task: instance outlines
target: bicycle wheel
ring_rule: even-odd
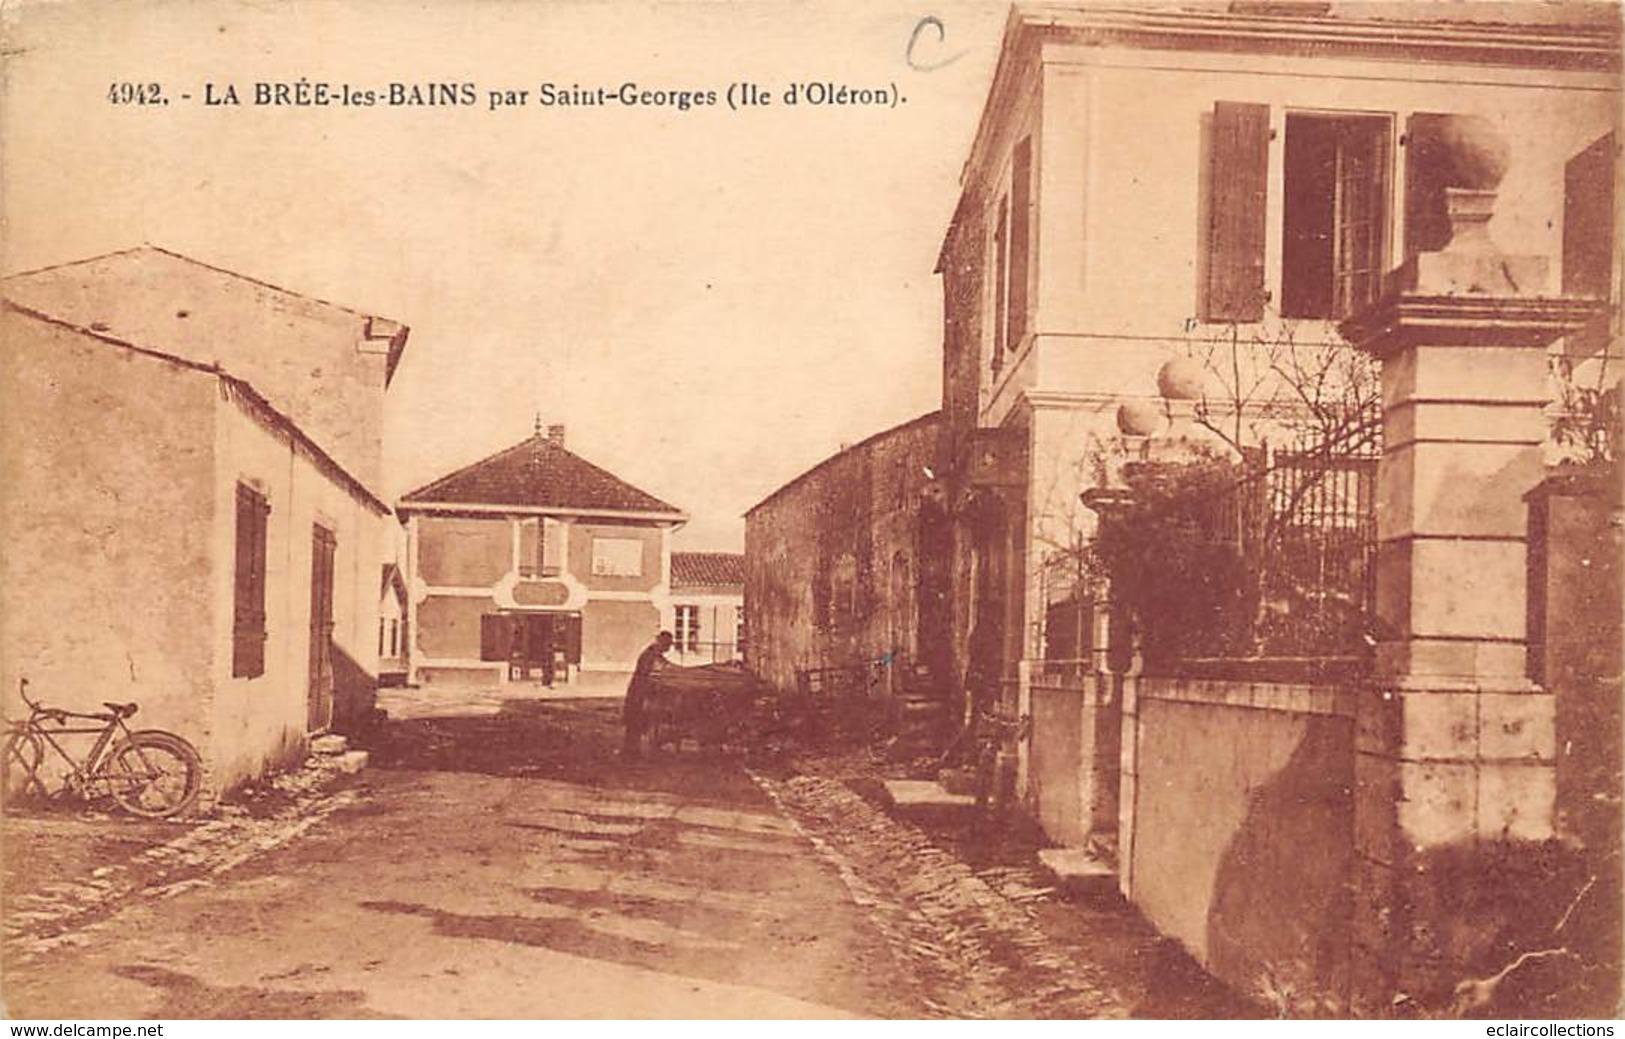
[[[182,737],[156,730],[135,732],[111,751],[100,774],[109,781],[111,795],[121,807],[132,814],[149,818],[164,818],[178,814],[193,806],[199,794],[202,780],[202,762],[196,749]]]
[[[44,756],[43,744],[39,737],[27,732],[13,732],[5,740],[0,753],[0,810],[8,809],[31,793],[44,790],[37,774]]]

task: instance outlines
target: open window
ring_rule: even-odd
[[[1292,111],[1285,116],[1283,149],[1283,222],[1279,311],[1285,318],[1340,319],[1374,302],[1380,294],[1387,259],[1391,204],[1392,118],[1384,115]],[[1270,110],[1266,104],[1217,102],[1209,126],[1202,316],[1205,321],[1261,321],[1270,293],[1265,276],[1267,201],[1270,179]]]
[[[1380,293],[1387,249],[1391,120],[1386,116],[1292,113],[1286,116],[1284,154],[1284,201],[1281,312],[1284,317],[1341,319],[1375,302]]]

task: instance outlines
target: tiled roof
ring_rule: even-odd
[[[456,505],[488,505],[614,512],[661,513],[682,519],[682,510],[631,485],[568,450],[542,433],[454,472],[404,496],[400,502],[404,510],[415,504]]]
[[[744,586],[744,555],[736,553],[698,552],[674,552],[671,556],[671,582],[673,586]]]

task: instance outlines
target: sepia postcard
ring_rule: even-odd
[[[537,1019],[1478,1019],[1492,1036],[1609,1036],[1622,1009],[1622,827],[1621,142],[1622,7],[1578,0],[1016,0],[555,0],[13,0],[0,7],[0,956],[5,1016],[41,1022],[124,1021],[139,1036],[179,1021]]]

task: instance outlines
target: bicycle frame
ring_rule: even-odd
[[[13,723],[12,731],[40,737],[70,768],[62,789],[86,790],[94,782],[111,778],[101,772],[100,767],[114,740],[121,734],[127,739],[131,734],[121,715],[90,714],[34,708],[26,722]],[[58,740],[58,736],[98,734],[96,741],[82,761],[77,761]],[[105,723],[98,727],[68,725],[68,719],[93,719]],[[44,792],[44,784],[37,774],[44,763],[43,758],[31,771],[30,780]],[[44,723],[54,718],[59,722],[55,729],[48,728]]]
[[[18,685],[24,704],[28,704],[28,721],[8,724],[12,737],[27,737],[41,747],[35,762],[22,761],[29,773],[23,783],[23,790],[37,790],[46,798],[53,794],[40,775],[45,762],[44,746],[48,746],[69,768],[57,793],[74,793],[80,797],[104,797],[106,790],[93,789],[93,785],[115,778],[101,770],[116,737],[132,738],[133,734],[124,722],[126,715],[116,709],[108,714],[86,714],[80,711],[64,711],[58,707],[45,707],[28,697],[28,681],[24,677]],[[96,741],[84,758],[76,760],[56,738],[94,734]],[[97,727],[69,724],[72,719],[92,720],[103,723]],[[4,767],[11,767],[10,750]],[[47,722],[55,722],[55,728],[47,727]]]

